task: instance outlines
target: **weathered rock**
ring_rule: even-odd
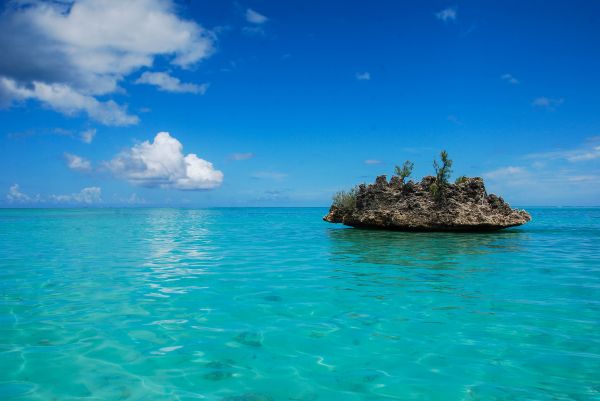
[[[388,184],[386,176],[378,176],[374,185],[361,184],[358,188],[355,208],[344,208],[332,205],[324,220],[333,223],[341,223],[347,226],[409,231],[492,231],[524,224],[532,219],[525,210],[512,209],[502,198],[492,194],[488,195],[482,178],[465,178],[460,183],[446,185],[442,200],[437,200],[432,196],[430,188],[435,182],[435,177],[427,176],[417,183],[410,181],[403,185],[397,177],[393,177]]]

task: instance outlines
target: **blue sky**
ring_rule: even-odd
[[[600,4],[587,1],[472,1],[444,2],[254,1],[250,2],[149,0],[102,2],[83,0],[70,4],[30,1],[4,2],[0,22],[0,188],[0,206],[15,207],[110,206],[328,206],[332,193],[361,182],[372,182],[377,174],[391,174],[395,165],[409,159],[415,162],[415,177],[432,174],[432,161],[442,148],[454,159],[454,175],[484,176],[488,191],[498,193],[514,205],[600,205]]]

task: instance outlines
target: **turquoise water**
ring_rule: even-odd
[[[350,229],[321,222],[325,209],[136,209],[0,210],[0,400],[217,400],[240,401],[293,400],[600,400],[600,209],[530,209],[534,221],[526,226],[492,234],[403,233]]]

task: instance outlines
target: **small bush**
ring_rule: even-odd
[[[356,208],[356,204],[357,186],[348,191],[340,191],[334,194],[333,199],[333,205],[341,209],[347,210],[351,210]]]
[[[448,157],[448,153],[444,150],[440,153],[441,161],[441,167],[435,159],[434,161],[434,167],[436,174],[436,181],[443,186],[448,185],[450,175],[452,171],[451,167],[454,162]]]
[[[464,175],[459,177],[455,180],[455,184],[461,184],[467,181],[468,179],[468,177],[464,176]]]
[[[399,178],[401,183],[403,184],[406,178],[408,178],[412,173],[415,164],[408,160],[406,161],[405,161],[402,167],[396,166],[395,167],[395,173]]]
[[[436,179],[434,184],[430,188],[432,195],[436,201],[441,201],[444,199],[446,186],[448,186],[450,175],[452,171],[451,167],[453,162],[448,156],[448,154],[444,149],[440,154],[441,162],[441,166],[435,159],[433,164],[436,175]]]

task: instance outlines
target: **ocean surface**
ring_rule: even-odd
[[[326,208],[244,208],[240,209],[124,209],[0,210],[0,400],[225,400],[230,401],[419,400],[600,400],[600,209],[532,208],[533,221],[525,226],[491,234],[407,233],[350,229],[320,221]]]

